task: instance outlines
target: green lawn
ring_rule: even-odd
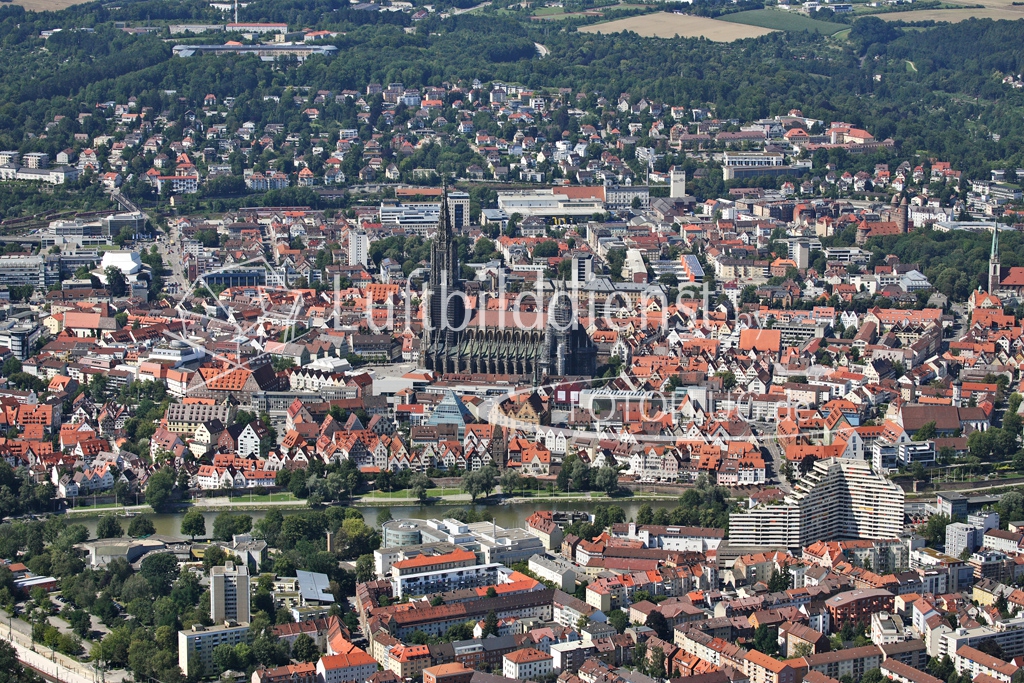
[[[818,20],[797,13],[770,9],[760,9],[726,14],[717,18],[721,20],[736,23],[783,31],[808,31],[826,35],[832,35],[849,28],[841,24]]]
[[[93,504],[83,504],[75,503],[73,508],[68,509],[72,511],[77,510],[87,510],[110,509],[116,509],[120,510],[126,506],[122,503],[108,503],[92,505]]]
[[[272,501],[275,503],[279,503],[282,501],[296,501],[300,499],[295,498],[295,495],[287,490],[280,494],[271,494],[268,496],[253,496],[253,501]]]
[[[564,14],[566,10],[562,7],[543,7],[535,10],[532,16],[547,16]]]
[[[378,491],[373,491],[363,494],[362,498],[387,499],[406,499],[415,497],[410,489],[404,489],[390,492]],[[455,489],[449,489],[450,492],[455,492]]]

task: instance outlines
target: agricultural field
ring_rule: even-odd
[[[727,14],[719,18],[724,21],[776,30],[789,31],[808,31],[826,35],[832,35],[849,27],[841,24],[819,20],[798,13],[772,9],[762,9]]]
[[[901,12],[881,13],[874,16],[887,21],[901,21],[912,22],[929,20],[956,23],[972,18],[1000,20],[1013,20],[1024,19],[1024,6],[1013,7],[1008,3],[993,2],[982,8],[944,9],[935,9]]]
[[[58,11],[79,4],[90,1],[88,0],[14,0],[13,3],[21,6],[30,11]]]
[[[772,29],[739,23],[688,15],[661,12],[652,14],[626,18],[579,28],[581,32],[608,34],[626,31],[630,31],[644,37],[672,38],[677,37],[703,37],[714,42],[728,42],[748,38],[758,37],[773,32]]]

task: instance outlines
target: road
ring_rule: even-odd
[[[766,462],[766,467],[770,473],[766,477],[766,483],[775,484],[787,494],[793,489],[781,474],[780,469],[785,460],[784,451],[776,439],[776,422],[752,421],[752,425],[758,434],[758,440],[764,447],[768,455]]]
[[[535,46],[540,57],[542,58],[547,56],[550,54],[550,50],[545,46],[539,43],[535,42]]]
[[[158,239],[155,243],[165,265],[170,271],[170,276],[165,278],[165,288],[172,293],[183,293],[187,291],[190,284],[183,270],[182,253],[179,245],[181,237],[177,228],[172,226],[168,230],[168,235],[162,239]]]

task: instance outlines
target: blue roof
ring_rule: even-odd
[[[693,255],[684,255],[687,267],[690,273],[695,277],[703,277],[704,272],[697,257]]]

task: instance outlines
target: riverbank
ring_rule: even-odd
[[[634,491],[628,495],[610,496],[602,492],[553,493],[549,492],[530,492],[526,495],[514,495],[506,498],[500,493],[474,501],[469,494],[456,490],[439,496],[429,496],[425,501],[409,496],[390,496],[377,493],[358,496],[345,503],[346,507],[365,509],[384,509],[396,506],[431,506],[444,507],[528,505],[542,503],[609,504],[622,504],[628,502],[674,502],[680,494],[650,491]],[[182,513],[194,507],[204,513],[268,511],[272,510],[293,511],[309,509],[306,501],[301,499],[247,501],[242,497],[237,498],[222,496],[179,502],[170,513]],[[64,510],[64,514],[73,519],[89,519],[112,515],[127,519],[137,515],[151,515],[157,513],[148,505],[109,507],[105,506],[85,507]]]

